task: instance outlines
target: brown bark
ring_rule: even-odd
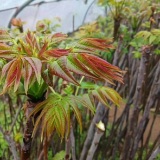
[[[95,152],[98,146],[99,142],[101,138],[104,133],[104,131],[102,131],[98,129],[97,129],[94,136],[92,144],[88,152],[88,154],[86,160],[92,160]]]
[[[99,102],[97,109],[97,111],[92,121],[88,131],[87,134],[87,135],[82,151],[80,156],[80,160],[82,160],[86,159],[86,156],[88,152],[88,148],[89,149],[93,139],[95,131],[95,124],[99,122],[99,121],[103,119],[103,118],[106,114],[107,110],[105,106],[104,106],[100,103]]]
[[[145,108],[143,116],[141,120],[137,129],[135,139],[133,148],[131,156],[134,156],[138,147],[138,144],[140,140],[143,135],[145,128],[146,128],[145,125],[149,119],[150,108],[152,107],[153,102],[155,102],[158,97],[158,95],[160,88],[158,84],[160,83],[160,67],[158,67],[156,73],[155,79],[154,80],[154,84],[151,89],[150,95],[148,99],[148,101]],[[160,99],[160,96],[159,97]]]
[[[39,114],[38,112],[35,116],[31,116],[29,117],[30,114],[33,110],[37,104],[44,100],[44,95],[41,99],[36,101],[28,100],[27,103],[25,114],[27,120],[24,132],[23,142],[23,146],[21,152],[21,160],[30,160],[31,149],[32,139],[32,135],[34,127],[34,126],[33,122],[37,120],[36,119]]]
[[[124,148],[123,151],[121,159],[124,160],[131,160],[135,158],[131,155],[132,149],[134,143],[135,139],[134,140],[136,130],[137,128],[138,119],[141,107],[140,109],[142,94],[142,93],[145,82],[146,70],[149,60],[149,55],[151,51],[151,50],[150,46],[143,46],[142,49],[142,55],[140,63],[138,76],[136,90],[134,98],[134,103],[133,101],[134,106],[133,113],[132,113],[128,129],[127,134],[125,140]]]
[[[26,110],[26,116],[27,120],[26,125],[24,132],[23,142],[24,144],[22,148],[21,155],[21,160],[30,160],[31,145],[32,141],[32,134],[34,126],[33,123],[34,119],[33,116],[29,117],[29,115],[32,111],[36,105],[36,103],[31,103],[33,102],[29,101],[28,102]]]
[[[114,40],[117,40],[118,36],[118,30],[119,30],[122,18],[120,17],[116,17],[118,18],[114,18],[114,30],[113,34]]]

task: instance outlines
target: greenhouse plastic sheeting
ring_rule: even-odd
[[[90,0],[85,4],[83,0],[71,0],[51,1],[44,1],[49,3],[43,3],[40,5],[36,4],[42,1],[38,0],[35,0],[28,6],[21,11],[17,16],[17,18],[20,18],[25,22],[24,29],[31,28],[29,29],[34,29],[37,21],[40,20],[45,19],[49,19],[54,21],[55,17],[57,17],[61,20],[60,25],[61,23],[61,27],[56,31],[61,31],[65,33],[72,32],[73,30],[73,15],[74,17],[74,23],[75,29],[82,25],[82,23],[86,13],[87,13],[87,15],[85,19],[85,22],[89,22],[95,20],[99,15],[103,15],[104,13],[104,9],[96,4],[96,1]],[[16,9],[12,7],[18,7],[22,5],[25,1],[23,0],[0,0],[1,3],[0,8],[0,28],[2,28],[7,27],[8,23]],[[3,10],[5,9],[10,9],[8,10]]]

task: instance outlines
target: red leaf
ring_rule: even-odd
[[[74,78],[69,71],[66,66],[66,62],[67,60],[65,56],[63,57],[62,57],[58,60],[53,62],[50,66],[51,69],[51,73],[60,77],[67,81],[68,81],[76,85],[80,85],[78,83]]]
[[[32,50],[29,46],[30,45],[24,44],[26,43],[21,43],[22,46],[24,51],[26,52],[28,56],[32,56],[33,55]]]
[[[67,35],[65,34],[59,33],[57,33],[53,35],[52,36],[51,38],[53,43],[57,43],[62,41],[66,39],[67,37]]]
[[[41,77],[41,71],[42,65],[41,61],[37,58],[33,57],[24,57],[24,59],[28,61],[28,62],[32,67],[35,73],[38,83],[40,83]]]
[[[45,52],[48,46],[48,43],[46,41],[43,46],[39,52],[38,56],[41,58],[42,56],[43,58],[43,55]]]
[[[56,33],[52,35],[52,38],[63,37],[67,37],[67,35],[62,33]]]
[[[34,35],[34,34],[29,31],[28,32],[25,38],[27,43],[28,43],[31,48],[37,48],[35,49],[39,50],[39,47],[36,39]]]
[[[1,79],[3,79],[5,75],[9,69],[12,64],[16,59],[13,59],[13,60],[4,65],[2,69]]]
[[[67,68],[74,73],[75,73],[89,77],[93,79],[98,79],[98,77],[87,69],[83,63],[77,59],[77,55],[75,54],[69,54],[71,55],[67,56]]]
[[[15,81],[14,88],[14,92],[16,92],[18,88],[22,74],[22,66],[21,61],[22,63],[21,59],[18,59],[17,62],[17,71]]]
[[[6,59],[15,57],[13,56],[15,55],[11,55],[15,53],[15,51],[9,46],[5,44],[1,43],[0,44],[0,57],[2,58],[6,58]]]
[[[29,83],[30,77],[31,79],[32,72],[32,68],[30,64],[29,63],[25,61],[24,64],[24,85],[25,93],[27,94]]]
[[[79,43],[87,46],[92,48],[92,47],[98,50],[98,49],[101,50],[114,49],[114,46],[112,44],[108,44],[111,43],[111,40],[105,39],[107,40],[96,38],[87,38],[80,40],[80,42]]]
[[[118,67],[114,66],[102,59],[93,55],[82,53],[80,54],[78,54],[78,58],[81,62],[85,63],[85,65],[91,69],[95,74],[101,78],[102,78],[112,84],[113,84],[113,81],[111,80],[116,80],[120,82],[123,82],[121,71]]]
[[[59,57],[64,56],[69,54],[70,52],[70,50],[68,49],[51,49],[53,50],[49,50],[44,53],[48,55],[49,56],[58,58],[56,57]]]
[[[15,60],[11,65],[8,71],[5,83],[3,90],[4,88],[4,90],[11,86],[14,81],[16,77],[17,71],[17,60]]]

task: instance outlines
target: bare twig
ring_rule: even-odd
[[[0,131],[3,135],[4,139],[6,140],[9,145],[9,148],[13,156],[14,160],[20,160],[20,158],[18,156],[16,149],[16,145],[14,141],[11,137],[10,134],[4,132],[2,127],[0,125]]]

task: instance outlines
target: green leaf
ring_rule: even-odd
[[[138,51],[134,51],[131,53],[133,53],[135,58],[140,58],[141,57],[141,53]]]
[[[146,40],[147,39],[152,35],[151,32],[147,31],[141,31],[137,33],[135,37],[140,38],[144,38]]]
[[[156,55],[160,55],[160,50],[159,49],[155,49],[154,52]]]
[[[82,120],[80,111],[78,107],[77,98],[76,100],[74,96],[71,96],[69,103],[69,104],[73,110],[73,111],[80,126],[80,131],[82,131]]]
[[[80,87],[84,89],[95,89],[99,86],[98,85],[91,82],[81,82],[81,86]]]
[[[149,38],[149,44],[151,44],[155,41],[157,37],[153,35],[152,34]]]
[[[27,94],[29,95],[27,96],[31,96],[33,99],[37,100],[41,98],[42,98],[43,94],[45,93],[48,86],[41,78],[41,82],[39,83],[36,81],[32,84],[28,90]]]
[[[72,86],[71,85],[67,85],[67,87],[63,89],[64,93],[68,95],[69,95],[73,94],[74,90]]]
[[[14,137],[14,138],[16,142],[22,142],[20,141],[24,138],[23,137],[22,133],[18,132],[17,132]]]
[[[100,87],[96,89],[91,91],[91,94],[97,98],[101,103],[110,108],[110,104],[108,103],[109,101],[113,103],[118,106],[119,106],[121,101],[122,101],[122,99],[118,93],[113,89],[109,87],[103,86],[104,87]]]
[[[89,94],[83,94],[82,97],[82,102],[83,106],[87,107],[94,115],[96,108],[95,110],[94,101],[93,97]]]
[[[57,153],[56,154],[53,158],[52,160],[64,160],[65,158],[66,152],[63,150]]]
[[[156,36],[160,36],[160,29],[153,29],[152,28],[151,33]]]

